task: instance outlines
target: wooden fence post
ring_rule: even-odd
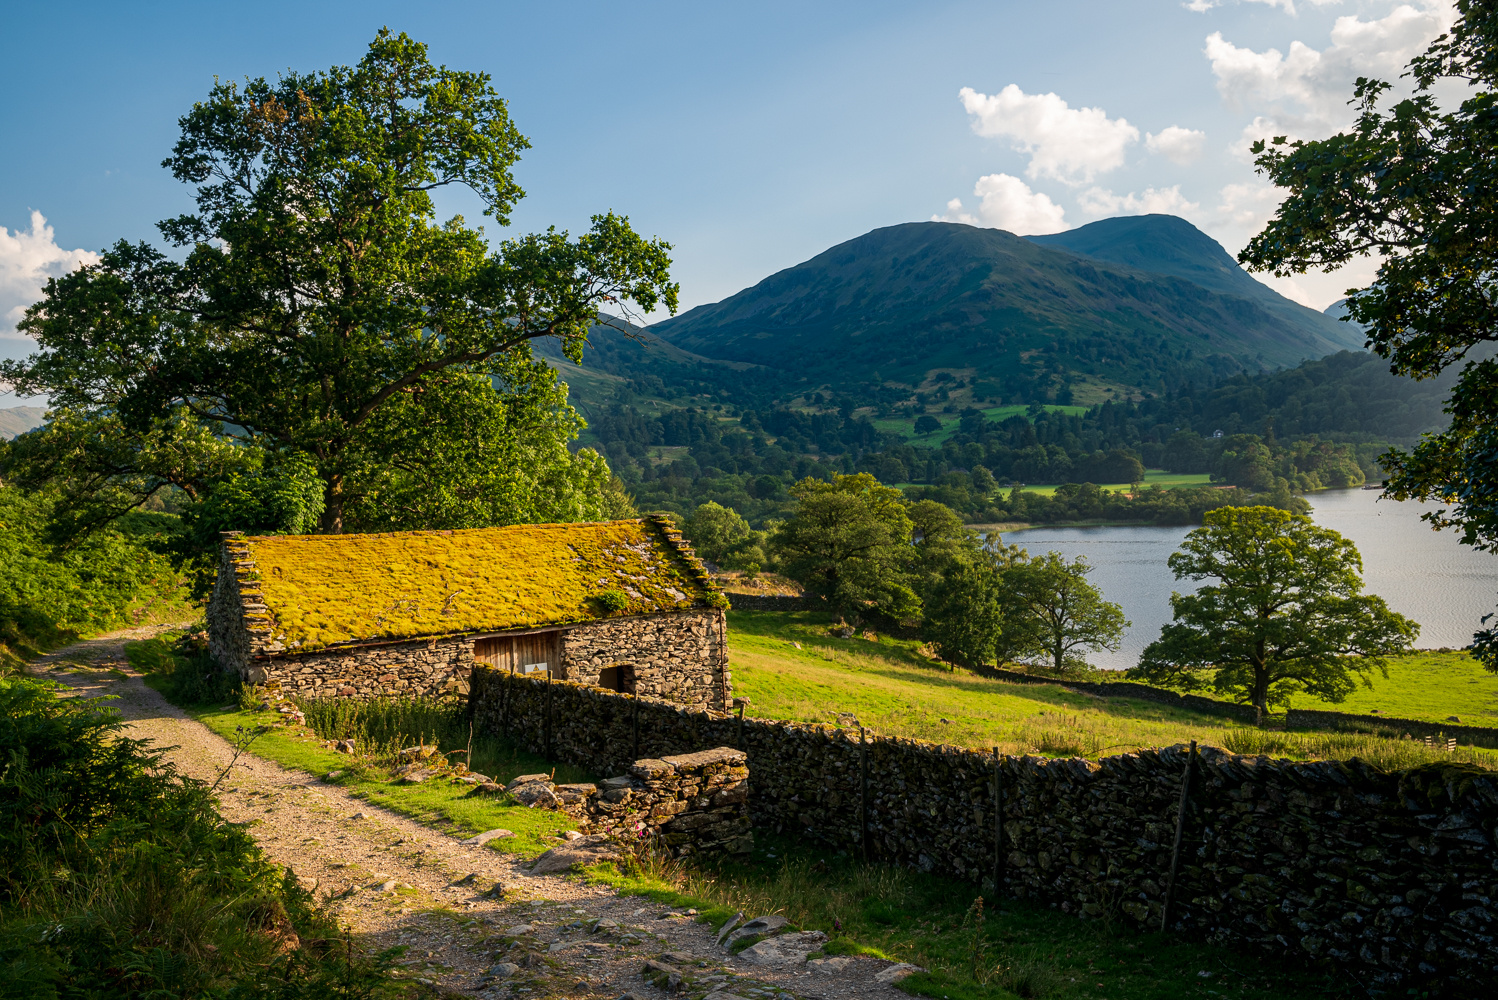
[[[868,745],[866,740],[864,727],[860,725],[859,729],[861,754],[860,759],[861,787],[860,821],[861,831],[861,848],[864,860],[867,862],[869,855],[869,784],[868,761]]]
[[[1171,919],[1183,832],[1197,751],[1197,741],[1191,740],[1182,779],[1181,790],[1175,829],[1169,874],[1162,908],[1161,931],[1167,930]]]
[[[995,811],[993,874],[994,887],[993,898],[997,900],[1002,898],[1004,867],[1002,848],[1004,813],[1003,805],[1002,764],[999,747],[994,747],[994,775],[993,780]]]

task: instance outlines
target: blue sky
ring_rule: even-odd
[[[671,241],[685,306],[717,300],[833,245],[883,225],[938,217],[1035,234],[1148,210],[1184,215],[1235,251],[1272,211],[1276,197],[1254,175],[1245,146],[1257,134],[1325,135],[1346,124],[1352,79],[1360,74],[1390,76],[1452,17],[1447,0],[1136,0],[958,3],[509,3],[9,4],[0,9],[0,35],[12,41],[0,69],[0,256],[0,354],[15,357],[30,346],[14,335],[13,322],[44,279],[118,239],[155,240],[154,222],[190,208],[190,192],[158,166],[175,139],[176,120],[214,81],[355,62],[382,24],[427,42],[434,62],[488,72],[533,146],[516,171],[527,194],[510,231],[586,227],[589,214],[608,209],[628,214],[639,231]],[[1337,298],[1357,274],[1280,281],[1281,290],[1318,308]],[[439,209],[479,218],[472,199],[448,193]]]

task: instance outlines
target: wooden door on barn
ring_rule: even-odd
[[[560,660],[560,630],[519,635],[490,637],[476,640],[474,646],[474,660],[496,668],[526,675],[543,675],[549,671],[552,676],[560,678],[562,674]]]

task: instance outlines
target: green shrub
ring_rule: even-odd
[[[227,823],[216,812],[207,786],[179,775],[160,749],[123,735],[117,717],[82,699],[58,699],[49,685],[25,679],[0,680],[0,878],[0,997],[74,998],[259,997],[369,997],[393,994],[389,955],[370,960],[335,944],[336,933],[289,871],[283,872],[266,860],[243,827]]]
[[[111,528],[94,532],[70,547],[55,547],[47,533],[53,504],[41,495],[24,493],[13,487],[0,486],[0,644],[26,651],[64,643],[77,636],[126,624],[155,604],[177,602],[180,587],[173,565],[156,550],[175,528],[176,518],[168,515],[136,514],[120,520]]]
[[[594,596],[594,601],[602,612],[607,615],[619,614],[627,610],[629,603],[629,598],[622,590],[610,589],[602,592]]]
[[[164,675],[168,679],[166,695],[175,704],[192,706],[231,703],[239,700],[242,684],[237,674],[221,669],[207,650],[206,635],[198,626],[179,633],[169,633],[161,637],[126,643],[125,652],[131,667],[143,673]]]

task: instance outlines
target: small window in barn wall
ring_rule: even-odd
[[[635,693],[634,674],[633,668],[628,664],[615,664],[604,668],[600,672],[598,685],[607,689],[623,693]]]

